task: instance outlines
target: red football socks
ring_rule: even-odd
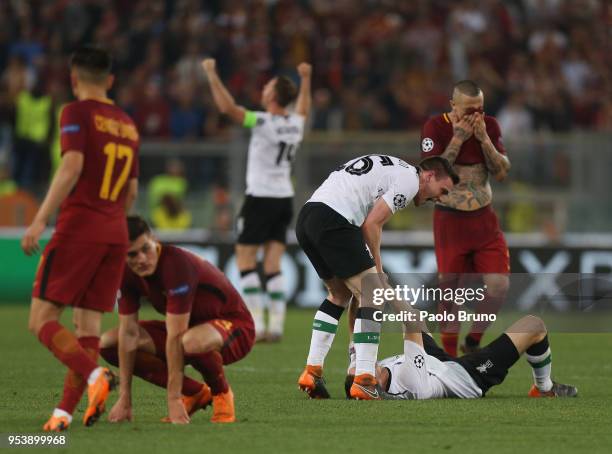
[[[56,321],[49,321],[43,325],[38,334],[40,342],[46,346],[54,355],[62,363],[81,377],[86,381],[89,376],[98,366],[80,344],[76,336]]]
[[[150,353],[141,351],[137,351],[134,366],[134,375],[135,375],[159,387],[166,388],[168,379],[167,364],[164,360]],[[186,376],[184,376],[181,394],[188,396],[196,395],[202,388],[203,384]],[[101,356],[110,364],[117,367],[119,366],[118,351],[116,347],[101,348]]]
[[[65,411],[70,414],[73,414],[75,409],[79,402],[86,387],[87,383],[85,379],[69,368],[65,378],[62,400],[57,407],[58,408]],[[97,362],[99,354],[99,337],[92,336],[78,338],[78,342],[87,353],[93,361]]]
[[[222,355],[217,351],[212,351],[207,353],[187,356],[186,361],[202,374],[206,382],[210,387],[213,395],[217,395],[228,391],[229,387],[224,374]]]

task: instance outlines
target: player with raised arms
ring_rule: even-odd
[[[109,421],[114,422],[132,419],[131,383],[133,374],[167,390],[168,420],[173,423],[185,424],[190,422],[190,414],[213,403],[212,423],[230,423],[235,421],[234,395],[225,377],[223,366],[240,360],[252,349],[255,333],[252,318],[240,295],[221,271],[208,262],[181,248],[159,243],[144,220],[138,216],[130,216],[127,221],[130,242],[119,302],[120,326],[103,334],[101,342],[101,354],[109,363],[120,367],[120,395],[109,415]],[[148,299],[156,311],[165,316],[165,321],[139,321],[138,315],[141,297]],[[184,364],[190,364],[203,375],[206,385],[184,376]]]
[[[302,63],[296,68],[301,79],[299,92],[292,81],[284,76],[274,77],[265,84],[261,97],[261,104],[266,111],[251,111],[237,105],[217,74],[215,60],[208,58],[201,63],[207,76],[214,100],[220,111],[252,131],[248,151],[246,182],[246,195],[237,224],[239,234],[236,246],[237,265],[241,275],[241,285],[245,300],[254,318],[257,338],[272,341],[280,340],[283,332],[286,306],[281,266],[281,260],[286,248],[286,231],[292,219],[294,190],[291,180],[291,167],[303,137],[305,121],[310,111],[311,99],[311,65]],[[267,329],[264,324],[264,310],[265,302],[262,283],[256,268],[258,251],[262,248],[269,321]],[[294,113],[290,112],[287,107],[297,98]]]
[[[381,324],[374,319],[374,304],[362,297],[362,279],[373,273],[381,277],[380,285],[386,286],[380,252],[382,228],[395,212],[405,208],[413,201],[418,206],[429,200],[435,201],[450,191],[459,180],[449,163],[444,158],[436,157],[423,160],[417,168],[395,157],[384,155],[368,155],[351,160],[330,174],[302,208],[298,217],[296,228],[297,239],[328,291],[328,295],[319,308],[314,317],[310,348],[305,368],[298,380],[298,386],[312,398],[329,398],[322,378],[324,361],[334,339],[340,317],[351,298],[355,298],[359,304],[354,325],[353,339],[356,355],[356,374],[350,392],[351,398],[368,400],[379,399],[376,386],[375,371]]]
[[[70,63],[70,73],[73,92],[77,100],[63,107],[60,122],[62,160],[42,204],[22,240],[22,247],[27,256],[39,251],[39,239],[53,213],[59,208],[55,231],[42,254],[34,282],[28,329],[68,368],[64,386],[63,398],[44,427],[45,431],[66,430],[72,421],[72,415],[87,385],[88,391],[88,404],[83,420],[86,426],[92,425],[104,410],[108,394],[115,384],[115,379],[109,369],[97,366],[100,329],[102,314],[113,310],[123,271],[128,242],[125,215],[135,200],[137,193],[139,135],[132,119],[108,98],[106,92],[112,86],[111,57],[106,51],[95,47],[82,47],[73,54]],[[58,322],[66,306],[72,306],[75,332],[71,332]]]

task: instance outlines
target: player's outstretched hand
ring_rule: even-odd
[[[130,404],[120,397],[117,401],[113,406],[108,416],[108,420],[113,423],[125,421],[132,421],[132,409]]]
[[[297,70],[300,77],[310,77],[312,72],[312,66],[306,62],[302,62],[297,66]]]
[[[186,424],[190,423],[190,418],[186,411],[186,410],[181,399],[180,398],[176,399],[168,399],[168,412],[169,418],[171,423],[176,424]]]
[[[22,249],[25,254],[29,256],[40,251],[39,239],[45,229],[46,225],[44,222],[38,221],[35,220],[28,228],[25,233],[22,239],[21,244]]]
[[[216,68],[216,60],[212,58],[207,58],[202,61],[202,66],[203,70],[207,73],[214,72]]]

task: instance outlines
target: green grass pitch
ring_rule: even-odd
[[[289,310],[286,339],[277,345],[257,345],[246,359],[227,368],[227,375],[236,395],[237,423],[225,427],[209,423],[210,410],[197,412],[189,426],[172,426],[159,422],[165,414],[165,391],[136,379],[134,391],[134,422],[116,425],[103,420],[90,429],[80,425],[85,400],[81,403],[69,433],[70,452],[162,453],[211,453],[234,452],[264,453],[307,452],[476,452],[480,453],[523,452],[545,453],[578,452],[612,452],[612,334],[551,334],[554,378],[578,386],[580,397],[576,399],[527,399],[526,394],[531,384],[530,370],[523,358],[511,371],[505,383],[480,400],[461,400],[358,402],[344,400],[343,383],[346,361],[347,331],[342,325],[326,364],[326,377],[333,399],[326,401],[310,401],[297,390],[296,380],[302,368],[308,349],[313,310]],[[2,353],[0,433],[38,432],[58,400],[65,370],[27,331],[27,305],[4,306],[0,307],[0,342]],[[397,333],[384,335],[379,356],[400,353],[401,340]],[[105,316],[105,328],[117,324],[117,316]]]

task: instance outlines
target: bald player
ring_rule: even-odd
[[[484,94],[477,84],[469,80],[464,80],[455,84],[450,103],[451,111],[431,118],[423,125],[421,137],[422,158],[438,155],[445,157],[453,166],[461,181],[436,204],[434,214],[434,241],[440,284],[444,287],[461,285],[461,275],[467,273],[482,273],[486,292],[486,300],[479,304],[477,312],[496,313],[504,300],[509,284],[508,274],[510,270],[508,249],[496,215],[491,207],[492,197],[490,177],[502,182],[511,168],[503,144],[499,125],[495,118],[484,113]],[[443,346],[447,353],[453,356],[457,355],[459,327],[458,321],[440,325]],[[488,326],[488,322],[474,322],[461,348],[466,353],[478,350],[483,333]],[[457,305],[451,303],[441,303],[439,311],[456,312]]]

